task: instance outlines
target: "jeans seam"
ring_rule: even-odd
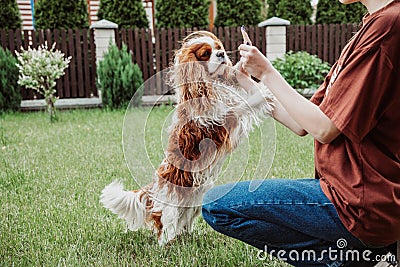
[[[272,202],[256,203],[252,203],[242,202],[244,203],[236,204],[228,207],[230,208],[234,208],[243,206],[247,206],[251,205],[254,206],[273,205],[300,205],[319,206],[323,207],[326,206],[333,206],[333,204],[331,203],[301,203],[283,202]]]

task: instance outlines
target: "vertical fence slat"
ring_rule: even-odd
[[[41,45],[45,43],[44,32],[44,30],[40,30],[36,33],[38,33],[38,36],[39,40],[38,45]]]
[[[155,42],[155,57],[156,77],[156,94],[159,95],[163,94],[163,88],[162,79],[160,71],[161,71],[161,55],[162,53],[160,45],[160,33],[158,28],[155,28],[154,30]]]
[[[311,54],[316,55],[317,55],[317,28],[314,26],[312,26],[311,33],[311,45],[312,49],[311,50]]]
[[[67,98],[71,96],[70,93],[70,75],[71,63],[70,63],[68,68],[65,71],[65,73],[62,79],[63,81],[63,97],[65,97]],[[68,48],[67,43],[67,31],[64,29],[62,29],[61,32],[61,49],[66,56],[69,56]]]
[[[146,42],[146,36],[145,29],[141,29],[140,33],[141,47],[141,54],[142,66],[143,76],[144,80],[147,80],[149,77],[148,61],[146,47],[147,49]]]
[[[14,30],[10,29],[9,29],[8,33],[9,39],[9,49],[10,51],[14,51],[15,49],[14,33]]]
[[[69,55],[72,56],[71,62],[70,65],[70,72],[71,76],[70,77],[71,93],[71,97],[76,97],[78,93],[77,90],[77,86],[76,67],[76,59],[74,41],[74,34],[72,29],[69,29],[68,32],[68,45]]]
[[[330,24],[329,29],[329,58],[328,62],[334,62],[335,54],[334,55],[335,47],[335,26],[334,24]]]
[[[77,76],[78,83],[77,94],[78,92],[77,97],[82,97],[85,95],[84,90],[84,81],[83,72],[82,65],[83,67],[82,55],[81,36],[81,31],[77,28],[74,33],[75,33],[75,42],[76,56]]]
[[[89,75],[90,77],[89,70],[89,57],[88,59],[89,53],[88,33],[89,32],[85,29],[83,29],[82,34],[82,47],[83,65],[84,85],[84,96],[86,97],[90,97],[90,80]]]
[[[129,34],[129,31],[132,31],[132,29],[123,29],[119,32],[121,32],[121,42],[119,46],[119,48],[122,48],[122,44],[126,44],[128,43],[127,34]]]
[[[329,31],[329,25],[324,24],[323,27],[323,38],[322,42],[323,46],[323,55],[322,59],[325,61],[328,61],[329,59],[329,50],[328,52],[329,45],[328,41],[329,34],[328,29]]]
[[[148,65],[149,74],[148,72],[149,77],[147,78],[151,78],[154,74],[154,60],[153,51],[152,34],[151,30],[148,30],[146,34],[147,46]],[[155,80],[153,79],[150,80],[150,85],[149,85],[154,95],[157,93]]]
[[[161,35],[160,42],[161,46],[162,64],[162,68],[166,68],[167,67],[166,52],[167,47],[166,42],[166,32],[165,28],[161,28]]]
[[[16,33],[15,40],[16,38],[16,51],[21,51],[22,43],[22,38],[21,34],[22,34],[21,30],[17,30]]]
[[[23,46],[25,50],[29,47],[30,43],[30,37],[29,30],[24,30],[23,33],[23,37],[24,41],[23,42]]]
[[[94,29],[91,29],[89,34],[90,38],[90,57],[91,55],[90,62],[90,83],[91,95],[96,96],[98,96],[98,92],[96,84],[97,73],[96,72],[96,51],[94,39]]]
[[[1,40],[1,44],[3,48],[8,48],[6,40],[7,35],[6,33],[6,29],[2,29],[0,30]]]
[[[64,85],[64,80],[65,79],[61,78],[56,82],[56,88],[57,96],[61,98],[64,98],[64,89],[63,91]],[[55,48],[62,51],[60,40],[60,30],[56,29],[55,29],[53,33],[54,37],[54,43],[56,44]]]
[[[313,54],[313,49],[314,43],[312,41],[312,30],[313,26],[311,25],[307,25],[306,28],[306,44],[307,52],[311,54]]]
[[[129,50],[132,51],[132,58],[136,64],[137,63],[138,63],[136,59],[134,58],[137,53],[139,53],[139,51],[135,50],[134,46],[133,37],[134,39],[134,34],[132,29],[127,29],[129,30],[124,30],[122,31],[121,40],[127,45]],[[122,43],[121,46],[122,48]]]
[[[45,31],[47,44],[49,48],[53,45],[53,41],[51,29],[50,31],[49,29]]]
[[[334,58],[335,62],[339,57],[340,53],[342,47],[341,47],[342,45],[340,41],[341,33],[341,28],[339,24],[335,25],[335,32],[336,30],[335,37],[335,54]]]
[[[174,43],[172,37],[172,30],[173,29],[169,28],[167,30],[168,41],[167,56],[167,64],[168,66],[168,62],[171,60],[173,48],[174,47]]]

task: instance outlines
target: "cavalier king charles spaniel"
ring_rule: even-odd
[[[165,158],[153,175],[153,182],[137,190],[124,191],[121,182],[114,182],[103,189],[101,197],[102,204],[127,222],[128,230],[143,228],[152,229],[157,235],[159,244],[164,245],[180,234],[191,231],[195,218],[201,213],[201,204],[204,193],[211,188],[221,172],[223,163],[226,157],[239,145],[240,141],[248,137],[254,126],[259,124],[264,117],[273,114],[273,97],[264,85],[250,81],[239,69],[239,65],[233,67],[221,41],[212,33],[205,31],[197,31],[187,36],[183,41],[179,50],[177,50],[169,73],[168,84],[174,88],[178,100],[169,129],[169,135]],[[250,86],[244,88],[239,84],[245,84],[245,79]]]

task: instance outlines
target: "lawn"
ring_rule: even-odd
[[[277,261],[261,261],[257,259],[257,250],[240,242],[223,236],[215,232],[199,217],[193,234],[183,236],[166,247],[159,247],[153,234],[147,231],[126,232],[124,223],[99,204],[99,195],[104,186],[119,178],[129,190],[137,187],[125,162],[121,141],[125,110],[109,111],[94,109],[59,112],[59,121],[50,124],[46,113],[27,113],[7,114],[0,116],[0,198],[2,210],[0,214],[0,266],[287,266]],[[310,137],[298,138],[280,125],[276,125],[276,148],[275,157],[268,177],[289,177],[294,178],[309,177],[313,176],[313,158],[312,141]],[[150,156],[140,153],[135,153],[139,160],[150,160],[155,166],[163,154],[150,151]],[[152,142],[159,143],[159,131],[145,131],[146,144],[153,148]],[[168,107],[161,107],[153,112],[154,121],[162,121],[172,109]],[[133,112],[143,119],[149,110],[140,109]],[[246,167],[250,172],[255,169],[250,163]],[[254,143],[260,142],[257,136],[250,139]],[[259,152],[250,149],[250,157]],[[238,173],[242,166],[236,166]],[[251,174],[244,172],[244,177]]]

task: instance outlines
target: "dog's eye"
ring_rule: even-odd
[[[204,53],[203,51],[202,57],[207,57],[211,55],[211,52],[209,51],[205,51]]]

